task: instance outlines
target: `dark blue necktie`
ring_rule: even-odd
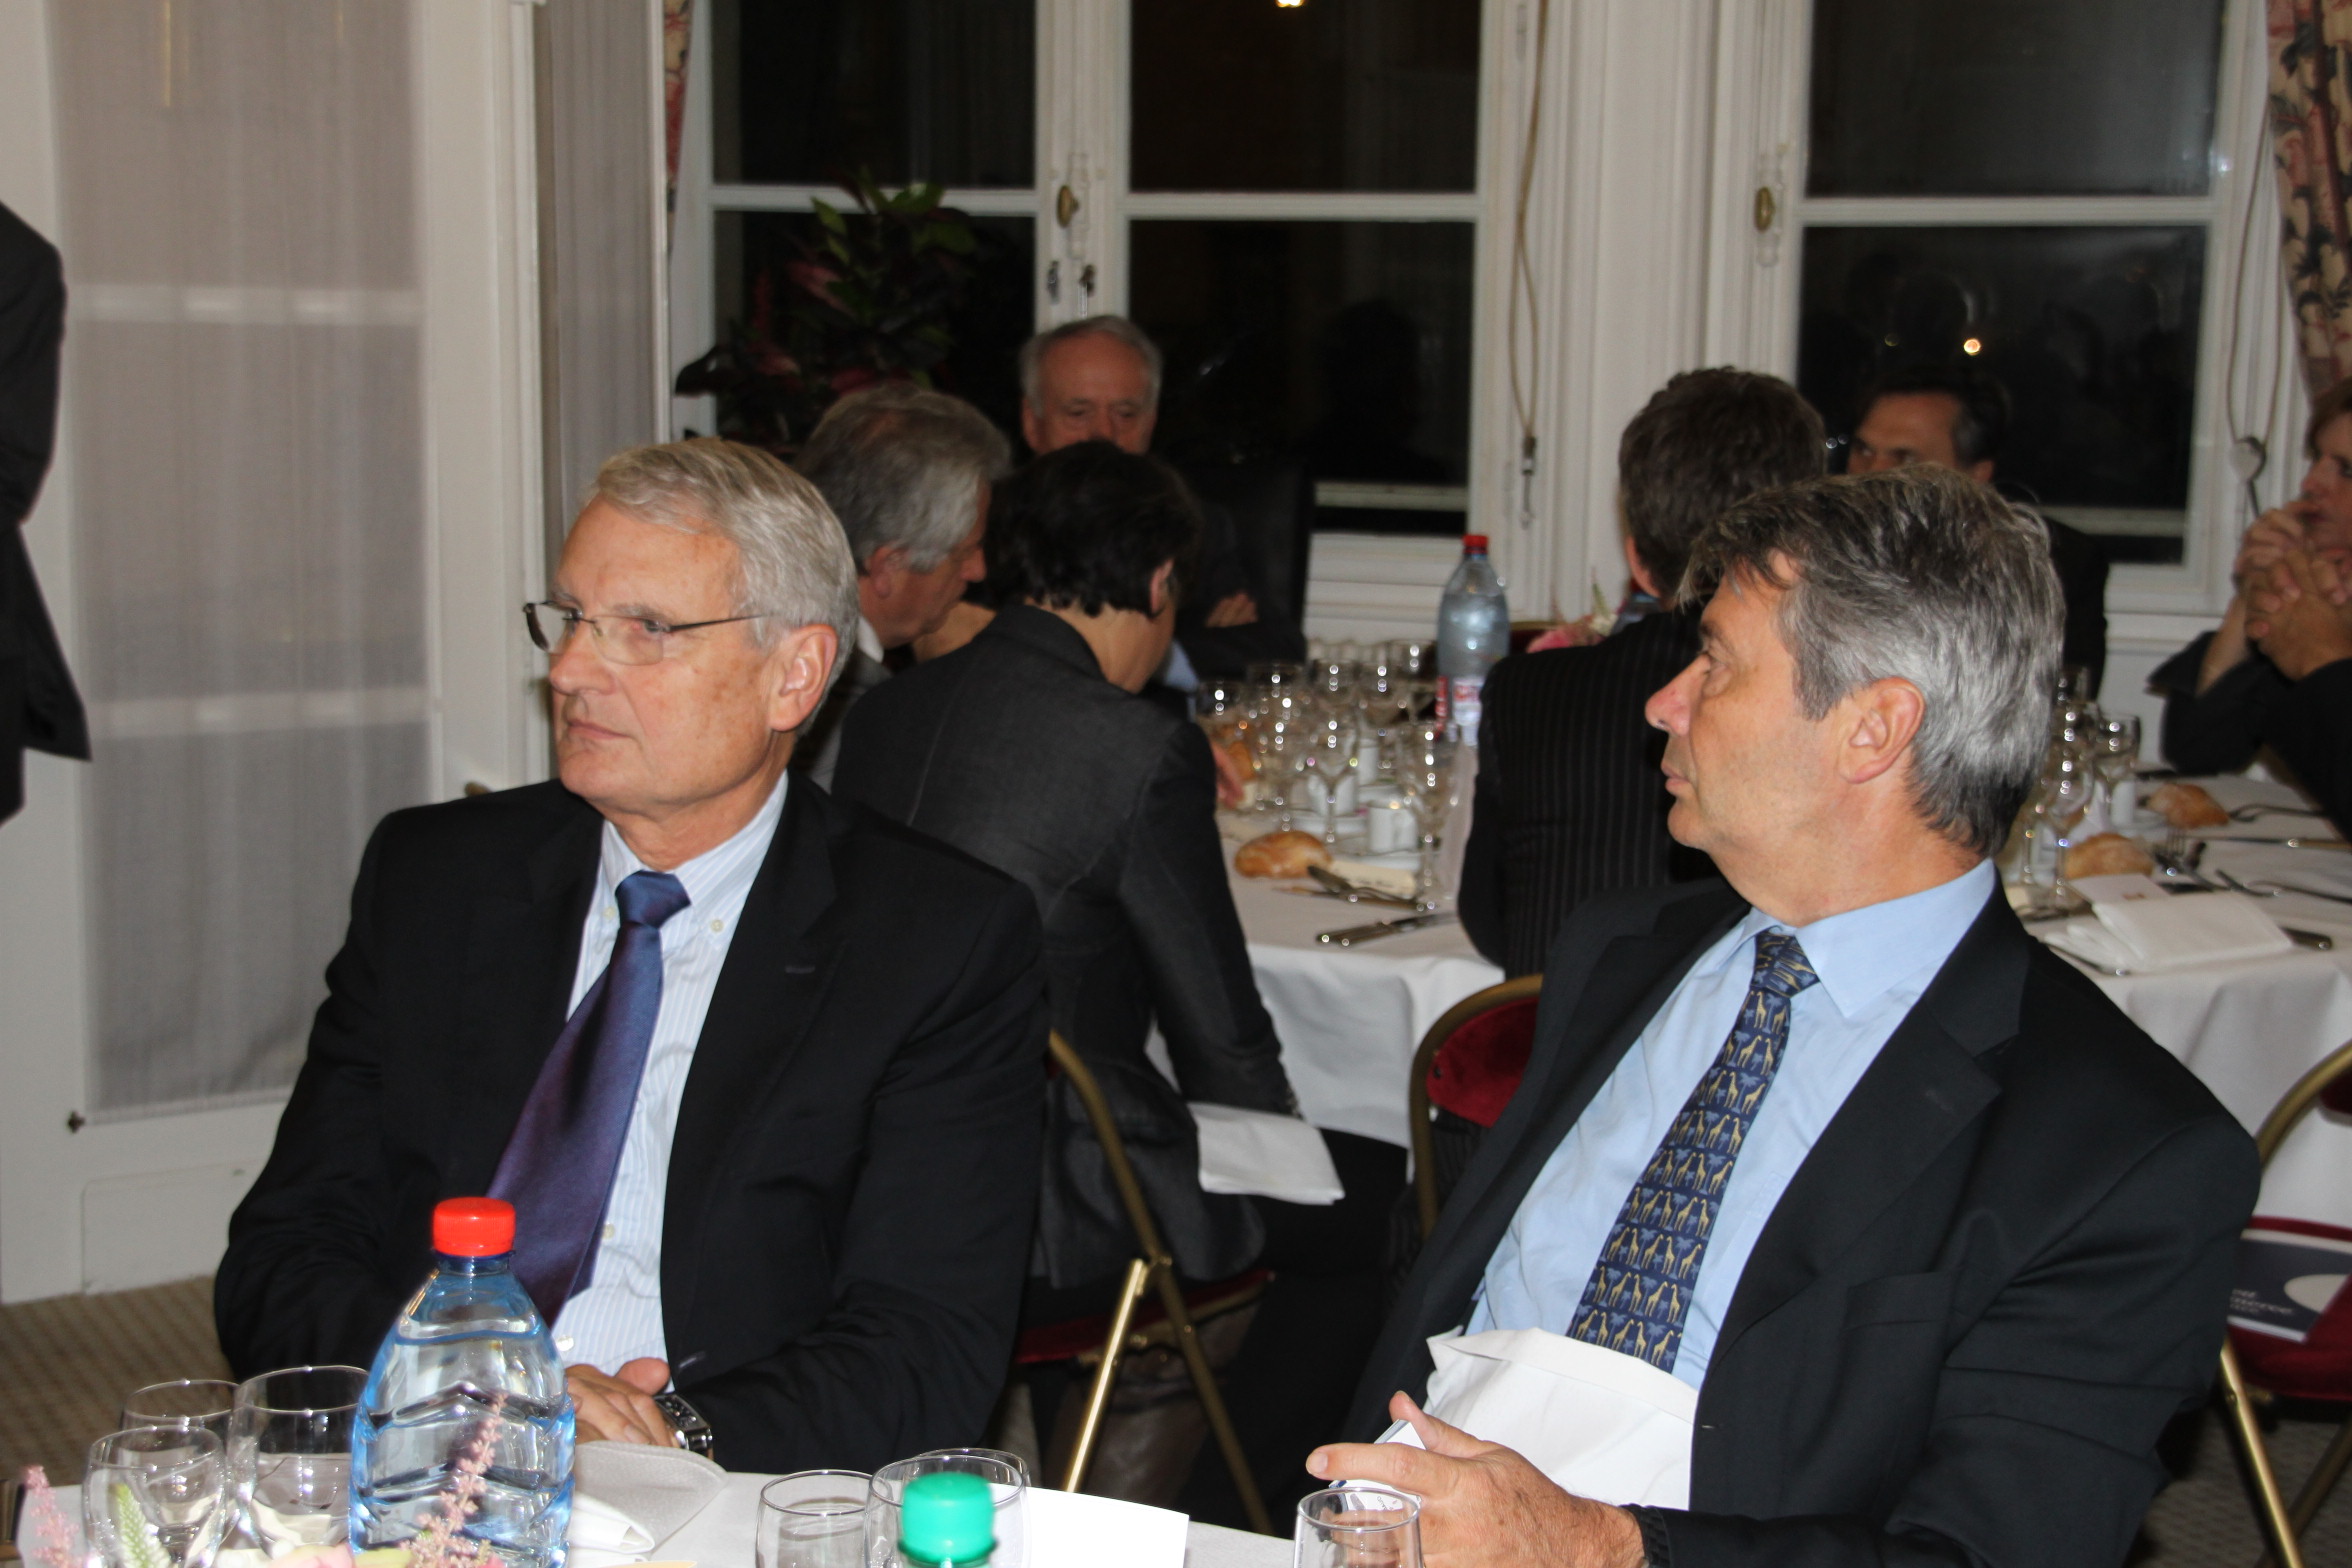
[[[1630,1193],[1602,1248],[1569,1331],[1570,1336],[1645,1360],[1669,1373],[1674,1368],[1699,1269],[1736,1158],[1777,1071],[1787,1040],[1792,998],[1818,980],[1796,938],[1768,930],[1757,937],[1754,975],[1731,1034],[1673,1122]]]
[[[640,871],[623,880],[616,891],[621,923],[608,964],[570,1017],[545,1061],[493,1179],[489,1195],[512,1202],[516,1210],[515,1272],[549,1324],[589,1276],[660,1005],[663,977],[660,927],[691,902],[680,880],[667,873]]]

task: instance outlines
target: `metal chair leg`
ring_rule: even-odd
[[[2293,1525],[2290,1521],[2232,1344],[2225,1339],[2221,1354],[2221,1380],[2219,1391],[2242,1457],[2253,1479],[2258,1511],[2270,1542],[2270,1549],[2257,1566],[2276,1560],[2284,1568],[2306,1568]]]
[[[1188,1311],[1171,1259],[1163,1256],[1153,1260],[1152,1275],[1208,1423],[1239,1494],[1245,1514],[1253,1530],[1263,1535],[1273,1535],[1270,1519]]]
[[[2295,1499],[2288,1516],[2290,1526],[2299,1535],[2306,1530],[2348,1467],[2352,1467],[2352,1417],[2347,1417]]]
[[[1149,1270],[1142,1258],[1132,1259],[1116,1302],[1101,1361],[1091,1387],[1080,1430],[1066,1469],[1061,1489],[1068,1492],[1080,1492],[1129,1332],[1134,1307],[1143,1293]]]

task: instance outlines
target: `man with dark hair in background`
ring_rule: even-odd
[[[1997,458],[2012,419],[2007,389],[1989,373],[1970,367],[1918,363],[1883,372],[1865,387],[1847,464],[1849,473],[1870,473],[1922,462],[1958,471],[1988,486],[1994,483]],[[2104,595],[2110,565],[2097,542],[2079,530],[2043,515],[2066,610],[2062,665],[2088,671],[2088,695],[2096,696],[2102,680],[2106,650]]]
[[[1664,738],[1643,720],[1642,703],[1698,651],[1695,615],[1677,605],[1677,593],[1691,542],[1720,512],[1752,493],[1821,474],[1825,438],[1820,418],[1790,385],[1767,375],[1720,367],[1677,374],[1626,427],[1619,449],[1620,499],[1628,573],[1649,612],[1623,615],[1614,633],[1598,645],[1516,655],[1499,662],[1486,684],[1475,803],[1458,904],[1463,925],[1482,953],[1514,975],[1541,971],[1555,932],[1576,905],[1600,890],[1658,885],[1708,873],[1705,856],[1679,849],[1666,831],[1667,797],[1657,767]]]
[[[54,451],[65,296],[60,259],[54,247],[0,204],[0,821],[17,813],[23,802],[23,752],[31,748],[81,761],[91,757],[85,715],[40,594],[20,526],[31,512]]]

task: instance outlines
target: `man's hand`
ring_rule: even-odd
[[[2261,514],[2242,537],[2240,549],[2233,567],[2233,578],[2242,592],[2264,577],[2289,552],[2306,548],[2305,528],[2314,513],[2308,502],[2299,501]]]
[[[1205,616],[1204,625],[1210,628],[1227,628],[1254,624],[1260,619],[1259,610],[1253,597],[1247,591],[1238,591],[1218,601]]]
[[[567,1386],[575,1404],[578,1433],[582,1441],[612,1441],[675,1447],[676,1432],[650,1396],[666,1389],[671,1376],[667,1362],[646,1356],[623,1364],[617,1376],[608,1375],[592,1365],[576,1364],[567,1368]]]
[[[2249,586],[2247,633],[2289,680],[2299,680],[2326,665],[2352,656],[2352,619],[2343,607],[2347,584],[2344,576],[2331,561],[2297,550],[2284,554],[2259,581]]]
[[[1427,1451],[1399,1443],[1328,1445],[1312,1452],[1305,1468],[1324,1480],[1354,1479],[1382,1484],[1420,1496],[1422,1544],[1426,1568],[1520,1568],[1539,1563],[1564,1568],[1640,1568],[1645,1558],[1638,1525],[1627,1511],[1574,1496],[1557,1486],[1514,1450],[1476,1439],[1422,1411],[1401,1391],[1390,1402],[1391,1417],[1411,1422]]]

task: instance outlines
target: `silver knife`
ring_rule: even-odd
[[[1411,897],[1396,895],[1352,881],[1320,865],[1308,865],[1308,876],[1317,883],[1325,896],[1339,898],[1352,903],[1373,903],[1408,909],[1417,909]]]
[[[1318,933],[1316,940],[1319,944],[1343,947],[1350,947],[1446,922],[1456,918],[1451,912],[1432,911],[1368,925]]]
[[[2205,843],[2229,843],[2300,849],[2345,851],[2352,848],[2352,844],[2341,838],[2307,837],[2267,838],[2258,836],[2217,834],[2192,831],[2186,836]]]

